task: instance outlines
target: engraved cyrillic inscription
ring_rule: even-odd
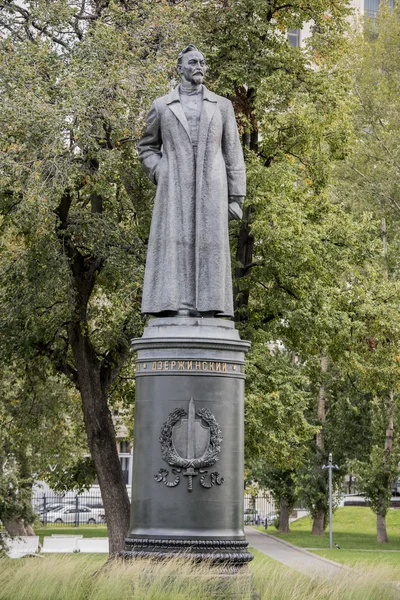
[[[136,365],[136,372],[146,371],[149,372],[190,372],[194,373],[199,372],[204,373],[208,372],[222,374],[230,374],[237,375],[244,374],[244,364],[230,363],[222,361],[204,360],[152,360],[154,361],[142,362],[138,362]]]

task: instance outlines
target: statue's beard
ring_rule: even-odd
[[[202,84],[202,83],[204,79],[204,75],[202,74],[197,74],[192,76],[192,82],[197,85]]]

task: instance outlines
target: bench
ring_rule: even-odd
[[[8,537],[3,537],[5,544],[6,549],[6,553],[8,557],[14,559],[36,554],[39,548],[39,536],[20,536],[12,538],[7,536]]]
[[[109,553],[109,542],[108,538],[104,537],[100,537],[98,538],[84,538],[78,540],[78,551],[85,553]]]
[[[60,537],[46,536],[43,540],[42,553],[72,553],[78,551],[77,543],[79,538],[76,536],[64,537]]]

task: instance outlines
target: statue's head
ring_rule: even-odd
[[[178,54],[177,69],[178,73],[182,76],[182,81],[198,85],[203,82],[207,67],[205,57],[193,44],[189,44]]]

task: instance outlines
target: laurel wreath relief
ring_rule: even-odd
[[[163,426],[161,432],[159,439],[161,446],[161,450],[162,458],[173,468],[172,473],[176,478],[172,481],[168,480],[169,471],[165,469],[161,469],[154,477],[157,482],[162,482],[168,487],[174,487],[179,484],[181,469],[191,469],[198,470],[201,475],[199,479],[202,487],[208,489],[216,485],[222,485],[224,480],[217,471],[208,475],[208,471],[204,468],[213,466],[219,459],[219,455],[223,438],[221,431],[215,418],[212,414],[209,409],[205,408],[196,411],[196,415],[204,421],[209,426],[210,432],[210,440],[208,448],[202,456],[198,458],[188,459],[178,455],[173,445],[172,436],[172,429],[187,413],[184,409],[176,408],[168,417]]]

